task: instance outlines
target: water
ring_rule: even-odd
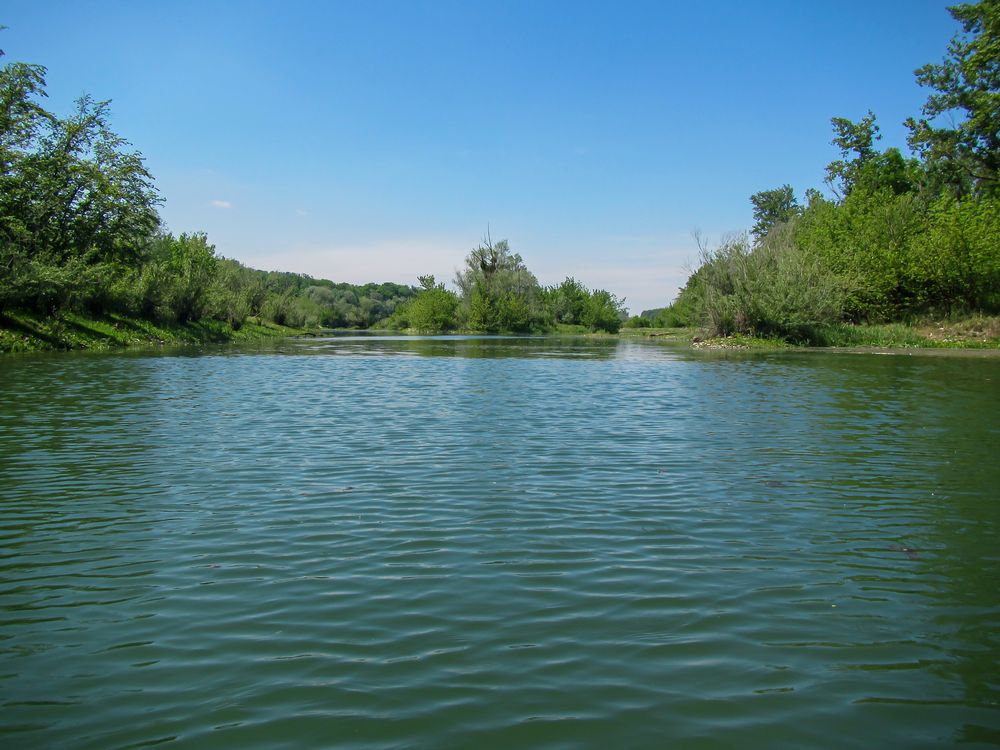
[[[1000,360],[832,354],[715,355],[612,340],[345,338],[182,353],[8,357],[0,364],[0,745],[12,748],[470,747],[907,748],[1000,746]]]

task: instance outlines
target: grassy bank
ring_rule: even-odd
[[[949,319],[917,319],[912,321],[877,325],[850,324],[844,323],[815,326],[804,332],[800,341],[790,342],[777,338],[767,338],[742,335],[706,338],[696,328],[650,328],[622,329],[621,335],[636,338],[653,338],[660,341],[704,348],[761,349],[785,349],[798,347],[869,348],[1000,349],[1000,316],[975,315]]]
[[[304,330],[249,318],[238,331],[223,321],[207,320],[187,324],[159,323],[113,314],[96,318],[67,312],[54,319],[20,310],[0,315],[0,353],[83,349],[100,351],[131,347],[243,342],[308,333]],[[807,347],[892,349],[897,348],[970,349],[1000,349],[1000,316],[977,316],[946,320],[923,319],[909,322],[877,325],[834,324],[814,327],[803,340],[792,343],[781,339],[738,335],[708,338],[697,328],[622,328],[617,335],[623,338],[646,339],[678,346],[754,350],[775,350]],[[616,334],[591,333],[583,326],[558,325],[549,335],[612,337]],[[418,335],[426,331],[372,331],[371,333]]]
[[[302,334],[303,330],[249,319],[237,331],[227,323],[216,320],[205,320],[186,324],[160,323],[114,314],[95,318],[73,313],[66,313],[54,318],[23,311],[9,311],[0,317],[0,353],[74,349],[107,350],[129,347],[202,344],[260,340],[265,338]]]

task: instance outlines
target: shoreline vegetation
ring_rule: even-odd
[[[141,155],[109,128],[109,103],[82,96],[69,116],[59,117],[43,108],[46,68],[16,61],[0,67],[0,353],[54,349],[91,349],[243,341],[344,328],[412,333],[458,333],[646,336],[664,343],[726,349],[843,348],[1000,349],[1000,78],[1000,0],[982,0],[948,9],[961,26],[942,62],[915,70],[918,83],[932,90],[919,118],[907,119],[909,157],[896,148],[878,150],[879,128],[871,110],[857,122],[836,116],[831,120],[840,157],[826,167],[826,194],[810,188],[800,204],[790,184],[751,195],[755,225],[712,246],[698,238],[701,262],[671,305],[628,318],[624,300],[604,289],[589,289],[571,276],[554,286],[543,286],[506,241],[487,237],[468,254],[450,289],[430,275],[419,277],[419,286],[390,283],[354,285],[294,273],[258,271],[219,255],[204,233],[174,235],[164,227],[157,210],[162,201]]]
[[[297,335],[308,335],[309,331],[253,318],[249,319],[236,331],[225,321],[213,320],[181,323],[171,322],[157,322],[116,314],[94,317],[71,312],[52,317],[24,311],[16,311],[0,316],[0,353],[84,350],[99,351],[246,342]]]
[[[698,240],[702,261],[671,306],[643,313],[628,323],[639,327],[679,325],[702,326],[709,340],[753,338],[809,346],[915,346],[996,345],[996,315],[1000,313],[1000,63],[1000,0],[982,0],[948,8],[962,30],[954,36],[941,63],[922,66],[914,72],[918,83],[931,90],[919,116],[907,118],[909,157],[896,148],[879,149],[880,129],[871,110],[858,121],[836,116],[831,122],[840,157],[826,166],[825,193],[809,188],[801,204],[790,184],[752,194],[754,224],[750,231],[729,235],[716,245]]]
[[[253,342],[273,338],[319,336],[329,333],[362,332],[358,329],[305,328],[282,325],[258,318],[248,318],[237,331],[224,321],[210,320],[183,323],[155,322],[114,314],[96,318],[76,313],[64,313],[57,318],[21,311],[0,315],[0,354],[53,351],[106,351]],[[701,329],[686,327],[654,328],[622,328],[617,333],[594,332],[581,325],[561,325],[540,334],[555,337],[594,337],[645,340],[668,346],[701,350],[772,351],[930,352],[945,353],[1000,354],[1000,316],[972,316],[950,320],[920,320],[905,324],[866,325],[840,324],[829,327],[822,333],[828,343],[820,347],[790,343],[784,339],[739,335],[705,337]],[[362,331],[370,334],[407,335],[449,334],[454,335],[476,335],[488,332],[467,330],[423,331],[373,327]]]

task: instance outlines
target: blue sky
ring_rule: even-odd
[[[48,66],[49,107],[62,115],[82,93],[112,101],[112,127],[144,154],[164,199],[161,213],[172,232],[205,231],[220,253],[258,268],[302,272],[339,281],[413,282],[425,272],[447,281],[488,229],[494,239],[506,238],[544,284],[570,276],[625,297],[632,312],[669,303],[698,259],[694,230],[711,240],[751,225],[749,194],[784,184],[821,188],[825,165],[835,157],[829,121],[833,115],[859,119],[870,107],[879,117],[885,146],[905,146],[904,118],[918,114],[928,92],[915,84],[913,69],[941,59],[956,26],[941,2],[926,0],[751,2],[385,2],[58,2],[7,0],[0,12],[5,58]]]

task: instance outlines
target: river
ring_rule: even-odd
[[[1000,360],[864,354],[700,352],[613,339],[343,337],[171,352],[13,356],[0,359],[0,745],[11,748],[603,748],[914,748],[1000,747]]]

